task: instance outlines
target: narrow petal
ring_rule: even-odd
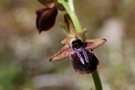
[[[74,53],[74,52],[70,46],[69,45],[65,45],[64,47],[51,57],[50,60],[51,62],[61,60],[68,57],[72,54]]]
[[[66,38],[61,41],[62,44],[70,44],[70,43],[75,37],[75,36],[80,39],[87,31],[86,27],[85,29],[84,29],[80,32],[74,34],[70,34],[69,32],[69,34]],[[69,29],[69,31],[70,31],[70,30]]]
[[[94,39],[86,40],[86,49],[94,49],[102,45],[106,42],[106,39],[102,38],[100,39]]]
[[[85,28],[80,32],[76,33],[78,37],[82,37],[87,31],[87,29]]]
[[[60,42],[63,44],[70,44],[71,39],[74,39],[71,37],[67,37]]]

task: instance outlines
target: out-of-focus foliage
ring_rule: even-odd
[[[63,17],[62,17],[64,13],[60,12],[56,20],[55,28],[54,26],[50,31],[40,33],[36,30],[36,16],[35,11],[40,8],[45,7],[36,0],[2,0],[0,4],[0,90],[90,90],[90,89],[94,90],[94,86],[93,81],[91,75],[81,75],[77,74],[73,71],[72,66],[69,59],[65,59],[65,60],[53,63],[49,62],[49,57],[63,46],[59,43],[65,36],[59,26],[59,23],[63,22]],[[99,58],[100,64],[98,67],[98,71],[101,78],[102,84],[104,90],[135,90],[135,55],[135,0],[79,0],[75,0],[75,9],[83,27],[88,29],[87,38],[96,38],[103,37],[107,39],[107,43],[95,51],[96,56]]]

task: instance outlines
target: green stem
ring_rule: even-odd
[[[78,32],[82,31],[82,27],[75,12],[76,11],[73,11],[69,14],[73,22],[76,32]]]
[[[73,0],[72,1],[70,1],[70,4],[67,2],[67,0],[61,0],[61,2],[65,8],[69,15],[69,14],[73,22],[76,32],[79,32],[82,31],[82,27],[77,16],[74,9]],[[96,90],[102,90],[102,85],[100,80],[100,78],[98,73],[97,70],[96,70],[92,73],[93,81],[94,81],[95,86]],[[82,38],[85,40],[86,38],[84,35]],[[71,6],[70,6],[71,5]]]
[[[92,74],[93,79],[95,86],[96,90],[103,90],[102,87],[101,81],[98,73],[96,69]]]
[[[69,0],[69,4],[72,12],[73,10],[74,12],[74,1],[73,0]]]

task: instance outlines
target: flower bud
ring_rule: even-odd
[[[51,8],[45,7],[47,8],[43,8],[36,11],[37,16],[36,23],[37,28],[40,34],[43,30],[44,31],[49,30],[54,24],[55,23],[55,19],[57,15],[58,11],[57,11],[56,7]]]

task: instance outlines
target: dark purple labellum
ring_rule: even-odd
[[[70,56],[74,70],[78,73],[83,74],[87,73],[88,74],[89,74],[96,70],[97,66],[99,62],[97,58],[95,56],[91,51],[92,50],[87,50],[85,49],[85,45],[82,41],[78,39],[78,40],[73,41],[72,43],[72,47],[74,51],[74,52],[75,53]]]
[[[58,11],[57,11],[56,7],[50,8],[47,7],[47,8],[40,9],[36,11],[37,16],[36,23],[37,28],[40,34],[41,31],[45,31],[48,30],[54,25],[56,16],[57,16]]]

